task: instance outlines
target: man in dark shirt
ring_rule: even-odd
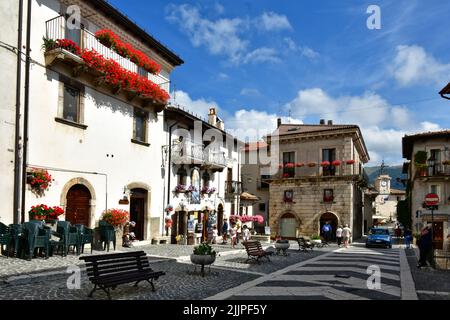
[[[431,266],[432,264],[432,235],[431,226],[429,225],[422,230],[419,244],[420,256],[419,262],[418,264],[418,268],[421,268],[423,266],[427,266],[427,259],[430,263]]]

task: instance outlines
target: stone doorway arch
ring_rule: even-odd
[[[279,233],[278,235],[282,237],[284,239],[296,239],[297,237],[297,231],[299,228],[301,224],[301,222],[298,218],[293,212],[289,211],[284,213],[280,216],[279,223]]]
[[[78,192],[79,199],[83,202],[87,201],[89,204],[87,220],[86,224],[90,228],[94,228],[95,226],[96,195],[94,188],[90,182],[84,178],[78,177],[70,180],[65,184],[62,190],[60,197],[60,203],[64,210],[66,214],[64,216],[67,221],[67,210],[72,211],[72,208],[76,201]],[[71,218],[72,212],[69,212],[69,219],[73,219]],[[89,199],[80,199],[88,196],[89,193]],[[69,196],[69,202],[68,199],[68,194]]]
[[[136,224],[135,234],[139,240],[148,240],[151,238],[151,234],[159,234],[159,229],[164,227],[164,219],[156,218],[161,220],[157,221],[151,221],[149,214],[151,207],[151,187],[147,184],[140,182],[132,182],[127,185],[127,189],[130,190],[130,203],[129,205],[130,219],[135,220]],[[156,223],[156,225],[150,226],[150,222],[152,224]]]
[[[323,225],[327,222],[331,225],[331,232],[329,240],[331,241],[335,241],[336,239],[336,231],[339,223],[339,219],[337,215],[334,213],[329,211],[322,214],[321,215],[319,221],[319,233],[322,238],[324,236],[324,232],[322,230]]]

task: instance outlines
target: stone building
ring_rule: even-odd
[[[434,222],[434,228],[435,248],[441,249],[444,241],[449,233],[450,223],[450,130],[441,130],[443,131],[429,132],[404,136],[402,141],[403,153],[403,157],[409,161],[404,166],[405,173],[408,173],[409,186],[407,195],[412,219],[412,227],[415,232],[419,232],[424,225],[429,223]],[[432,216],[431,211],[424,207],[425,196],[430,193],[438,194],[439,200],[438,209],[434,211]]]
[[[355,125],[336,125],[329,121],[321,120],[319,125],[310,125],[282,124],[279,118],[277,130],[267,137],[267,141],[271,148],[271,152],[279,155],[278,172],[272,175],[270,179],[266,180],[270,185],[269,190],[269,218],[272,236],[279,235],[284,238],[318,235],[324,223],[329,222],[332,226],[334,235],[337,226],[347,224],[353,231],[353,239],[362,236],[363,227],[362,194],[361,188],[365,183],[363,177],[363,164],[369,162],[369,155],[359,127]]]
[[[372,205],[373,207],[373,215],[372,217],[374,225],[378,225],[383,224],[397,222],[397,205],[399,201],[405,200],[406,194],[404,190],[400,190],[391,188],[391,177],[387,175],[381,175],[376,178],[374,187],[376,194]]]

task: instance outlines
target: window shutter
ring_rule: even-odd
[[[57,115],[59,118],[63,118],[64,102],[64,83],[60,81],[59,83],[58,90],[58,100]]]

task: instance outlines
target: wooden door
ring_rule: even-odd
[[[145,217],[146,207],[147,191],[142,189],[131,189],[130,208],[130,221],[136,222],[136,227],[132,230],[135,234],[138,240],[144,240]]]
[[[442,250],[443,248],[443,243],[444,239],[443,234],[443,222],[434,222],[433,232],[434,244],[434,249],[437,249]]]
[[[66,221],[68,221],[72,224],[82,224],[89,227],[90,205],[91,195],[89,190],[83,185],[75,185],[68,191],[66,199]]]

